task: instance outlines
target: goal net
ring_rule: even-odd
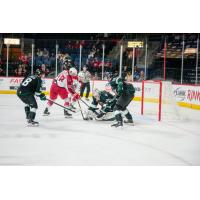
[[[169,121],[180,120],[182,119],[181,110],[177,104],[176,100],[173,93],[172,83],[168,81],[143,81],[142,84],[142,89],[141,110],[141,114],[143,115],[147,115],[152,117],[156,117],[159,121]]]

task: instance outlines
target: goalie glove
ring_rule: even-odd
[[[106,113],[102,111],[100,111],[100,112],[97,116],[97,118],[99,118],[103,117]]]

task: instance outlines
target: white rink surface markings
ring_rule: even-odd
[[[187,109],[184,110],[191,119],[183,122],[176,122],[160,123],[155,120],[139,115],[140,108],[139,103],[134,102],[131,109],[134,108],[134,113],[135,126],[125,126],[122,130],[109,127],[112,122],[83,121],[80,112],[75,114],[72,120],[63,118],[63,110],[55,105],[52,108],[52,115],[45,117],[41,115],[47,102],[38,101],[39,107],[36,118],[40,123],[40,127],[26,127],[26,123],[23,103],[18,99],[16,95],[0,95],[0,122],[1,126],[0,133],[0,165],[200,165],[200,120],[198,117],[200,112]],[[86,107],[81,104],[84,110]],[[60,99],[58,102],[63,103]]]

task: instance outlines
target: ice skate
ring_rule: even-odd
[[[39,122],[37,122],[33,120],[29,119],[28,122],[27,126],[31,127],[35,127],[39,126]]]
[[[43,116],[47,116],[51,114],[50,113],[48,109],[49,108],[45,108],[44,113],[43,111]]]
[[[123,125],[122,121],[118,121],[117,123],[111,125],[111,127],[122,128],[123,126]]]
[[[71,114],[66,110],[64,110],[64,114],[65,118],[72,118],[72,114]]]
[[[125,124],[129,124],[134,126],[134,121],[131,119],[125,119],[124,122]]]
[[[93,120],[93,118],[92,117],[88,117],[88,116],[83,119],[85,120]]]

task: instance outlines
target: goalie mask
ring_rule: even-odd
[[[96,88],[93,92],[93,97],[98,100],[100,99],[100,91],[97,89]]]
[[[77,72],[76,68],[73,67],[69,69],[69,74],[72,76],[77,76]]]

